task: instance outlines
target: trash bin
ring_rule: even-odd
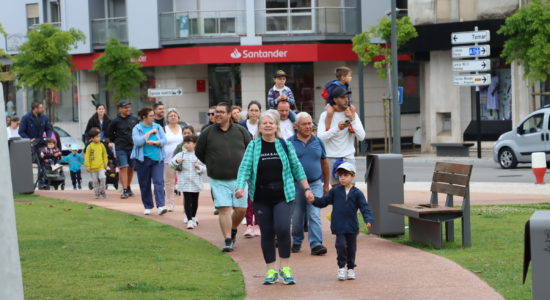
[[[531,218],[527,223],[525,229],[525,245],[523,281],[527,275],[528,264],[530,259],[532,262],[532,299],[537,300],[548,299],[550,292],[550,286],[547,281],[550,277],[550,211],[535,211]]]
[[[8,141],[10,161],[13,193],[30,194],[34,192],[34,187],[32,163],[31,144],[29,139],[13,138]]]
[[[404,204],[404,194],[403,157],[399,154],[373,154],[367,156],[367,170],[366,175],[368,202],[374,216],[375,220],[369,232],[382,236],[394,236],[404,234],[404,217],[396,214],[390,213],[387,208],[391,204]]]

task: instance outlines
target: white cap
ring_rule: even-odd
[[[354,165],[349,162],[343,162],[342,164],[338,165],[337,170],[342,169],[351,172],[356,173],[356,170]]]

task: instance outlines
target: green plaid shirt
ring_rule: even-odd
[[[284,192],[287,203],[295,199],[295,188],[294,181],[300,181],[307,178],[300,162],[297,157],[294,147],[291,142],[285,141],[288,149],[288,157],[279,139],[275,140],[275,148],[281,160],[283,171],[282,177],[284,185]],[[250,196],[253,202],[254,200],[254,194],[256,186],[256,182],[258,165],[261,152],[262,141],[260,136],[249,143],[240,165],[238,172],[237,183],[237,188],[243,189],[248,182]]]

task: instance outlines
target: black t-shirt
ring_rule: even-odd
[[[274,142],[267,142],[262,140],[261,153],[258,165],[257,174],[255,198],[254,200],[257,201],[272,203],[276,203],[284,200],[284,188],[282,174],[282,162],[276,150]]]

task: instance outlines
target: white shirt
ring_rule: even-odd
[[[248,130],[252,136],[252,137],[256,137],[255,136],[258,130],[258,123],[255,124],[257,125],[252,125],[248,119],[246,122],[246,126]]]
[[[169,127],[169,125],[166,125],[164,129],[165,129],[165,134],[167,142],[164,146],[165,158],[165,163],[170,163],[171,160],[173,156],[173,153],[176,147],[183,142],[183,136],[181,126],[178,125],[178,131],[175,135]]]
[[[20,137],[19,133],[18,132],[19,127],[15,129],[10,128],[12,127],[7,127],[7,139],[18,137]]]
[[[325,148],[327,157],[336,158],[344,157],[349,158],[353,158],[355,153],[355,136],[360,142],[364,139],[366,134],[362,124],[357,114],[355,114],[355,119],[351,124],[356,133],[350,133],[347,127],[341,131],[338,126],[339,121],[344,121],[348,119],[343,112],[334,112],[329,131],[326,131],[325,125],[326,111],[321,114],[318,125],[318,137],[322,139],[325,144]]]
[[[293,123],[289,120],[291,119],[286,119],[288,120],[280,121],[280,131],[283,139],[287,139],[295,134]]]

